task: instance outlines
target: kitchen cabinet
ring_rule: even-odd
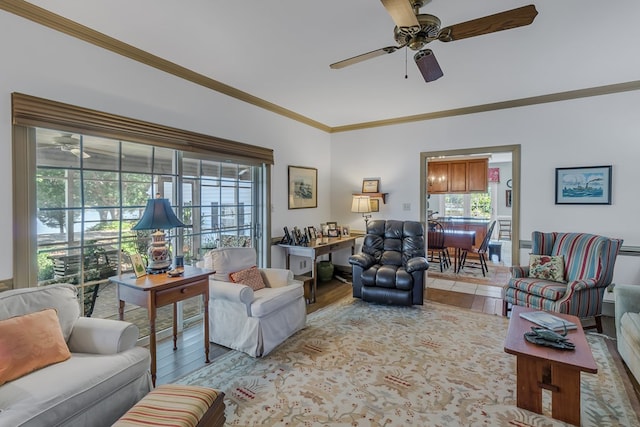
[[[487,192],[488,182],[488,159],[482,159],[480,160],[471,160],[467,162],[467,192]]]
[[[447,161],[433,161],[428,163],[427,190],[429,194],[463,193],[478,192],[486,192],[488,184],[488,159],[484,158],[482,159]]]
[[[429,162],[428,167],[428,177],[427,181],[428,187],[428,193],[436,194],[439,193],[448,193],[449,162]]]

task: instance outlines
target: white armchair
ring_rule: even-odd
[[[210,278],[210,300],[209,305],[210,341],[234,349],[244,352],[254,357],[265,356],[286,339],[304,327],[306,323],[306,308],[303,283],[295,280],[290,270],[270,268],[258,269],[266,287],[255,291],[249,286],[231,281],[229,275],[256,265],[256,254],[254,248],[218,248],[208,252],[198,266],[211,269],[216,272]]]

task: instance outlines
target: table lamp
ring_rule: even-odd
[[[361,213],[365,221],[365,232],[367,227],[369,218],[371,218],[370,211],[371,213],[370,198],[371,197],[367,196],[354,195],[352,201],[352,205],[351,212],[357,213]]]
[[[151,234],[152,239],[148,251],[148,264],[147,269],[149,273],[160,273],[169,270],[172,262],[171,252],[167,244],[164,230],[176,227],[185,227],[185,224],[178,219],[172,210],[168,199],[160,198],[160,194],[156,194],[156,198],[152,199],[148,199],[143,215],[137,224],[131,230],[156,230]]]

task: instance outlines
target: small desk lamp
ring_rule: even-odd
[[[370,211],[371,213],[370,198],[371,197],[367,196],[354,195],[352,201],[352,205],[351,212],[357,213],[361,213],[365,221],[365,232],[367,227],[369,218],[371,218]]]
[[[131,230],[156,230],[152,234],[152,240],[148,250],[148,264],[147,268],[150,273],[160,273],[169,270],[172,262],[171,253],[166,241],[164,229],[168,229],[176,227],[185,227],[185,224],[178,219],[172,210],[168,199],[160,198],[160,194],[156,194],[156,199],[148,199],[143,215],[137,224]]]

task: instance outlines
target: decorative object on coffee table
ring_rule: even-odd
[[[568,330],[565,327],[564,333],[560,334],[545,328],[537,327],[532,327],[530,332],[524,332],[524,338],[529,342],[538,345],[564,350],[575,350],[575,345],[569,341],[566,335]]]

